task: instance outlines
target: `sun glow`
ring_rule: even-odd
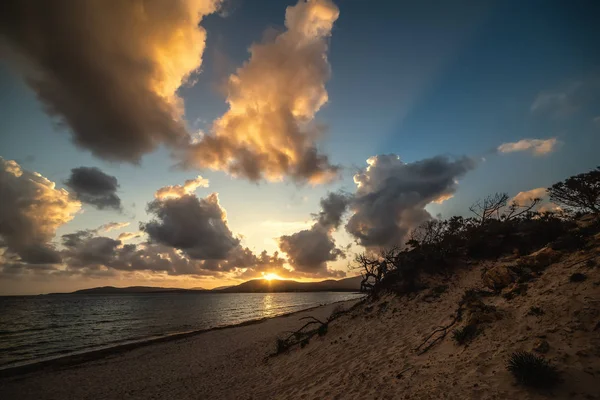
[[[274,280],[282,280],[283,278],[274,273],[266,273],[268,274],[263,274],[263,276],[262,278],[269,281]]]

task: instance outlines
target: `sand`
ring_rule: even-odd
[[[0,379],[0,398],[8,399],[447,399],[600,399],[600,267],[576,262],[600,253],[599,247],[568,255],[546,269],[540,277],[529,283],[527,291],[511,299],[502,296],[486,297],[485,303],[496,307],[500,318],[482,325],[482,332],[468,347],[456,345],[449,336],[420,356],[414,349],[433,329],[449,321],[466,288],[482,288],[482,273],[491,264],[469,265],[447,281],[450,288],[437,299],[429,289],[409,297],[387,296],[375,302],[364,304],[332,323],[326,336],[313,338],[308,346],[275,357],[264,359],[274,350],[277,334],[300,327],[299,317],[310,315],[325,319],[336,305],[330,305],[292,315],[270,319],[256,324],[220,330],[134,349],[72,366],[54,367],[18,376]],[[540,392],[518,386],[504,367],[509,356],[515,350],[532,350],[542,339],[548,342],[550,350],[543,356],[559,367],[564,381],[557,388]],[[588,278],[584,282],[570,283],[569,276],[575,272],[584,273]],[[540,316],[528,315],[531,306],[541,307],[545,313]]]

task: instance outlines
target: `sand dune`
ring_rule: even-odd
[[[256,324],[209,332],[183,339],[151,345],[75,366],[42,370],[27,375],[0,379],[1,398],[16,399],[204,399],[484,399],[544,399],[549,398],[600,399],[600,268],[580,261],[600,253],[598,247],[578,253],[567,255],[546,269],[540,277],[528,283],[527,291],[508,299],[504,296],[485,297],[485,303],[496,307],[498,318],[482,323],[482,333],[467,347],[456,345],[449,336],[421,356],[414,350],[433,329],[449,321],[466,289],[482,287],[482,272],[492,264],[475,265],[465,268],[448,281],[448,291],[436,297],[429,288],[409,298],[387,296],[375,302],[363,304],[331,324],[327,335],[312,340],[307,347],[265,359],[274,350],[276,335],[300,327],[299,318],[308,314],[326,319],[336,305],[330,305],[288,316],[275,318]],[[505,367],[508,356],[515,350],[531,350],[545,339],[550,347],[544,356],[560,369],[564,382],[550,392],[537,392],[517,386]],[[588,276],[583,282],[570,282],[569,277],[577,271]],[[528,314],[532,306],[540,307],[545,314],[537,316]],[[431,288],[440,282],[430,282]]]

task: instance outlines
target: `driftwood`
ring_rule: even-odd
[[[313,316],[308,316],[300,318],[299,321],[308,321],[297,330],[287,332],[289,335],[283,338],[277,339],[277,345],[276,352],[269,356],[275,356],[285,352],[296,346],[304,347],[314,335],[322,336],[326,334],[328,330],[329,324],[343,315],[349,312],[362,303],[362,301],[354,305],[354,306],[344,310],[335,310],[325,322]]]
[[[422,355],[426,352],[436,344],[445,338],[447,334],[449,329],[462,319],[462,314],[464,311],[464,303],[462,300],[459,305],[451,322],[445,326],[441,326],[436,329],[427,336],[419,346],[414,349],[414,351],[418,352],[418,355]],[[441,332],[441,334],[436,337],[433,341],[429,342],[430,339],[435,335]]]

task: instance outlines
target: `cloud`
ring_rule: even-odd
[[[100,210],[107,208],[111,208],[117,210],[121,210],[121,200],[116,193],[119,187],[117,178],[106,174],[96,167],[79,167],[71,170],[71,175],[65,183],[73,192],[74,196],[83,203],[89,204]]]
[[[335,247],[335,242],[328,231],[318,224],[315,224],[311,229],[299,231],[291,235],[284,235],[279,238],[279,249],[288,255],[288,261],[294,269],[294,273],[299,273],[315,277],[320,276],[341,277],[345,276],[345,272],[327,268],[327,262],[337,260],[338,257],[345,257],[343,251]]]
[[[160,144],[174,145],[188,140],[183,118],[183,100],[177,95],[177,89],[188,80],[189,76],[200,68],[205,44],[206,32],[199,24],[204,16],[215,11],[219,0],[134,0],[113,2],[100,0],[84,1],[56,0],[41,4],[34,0],[6,0],[0,20],[0,35],[8,46],[8,53],[48,113],[70,129],[74,143],[89,150],[96,156],[110,160],[138,162],[143,154],[153,151]]]
[[[407,234],[421,223],[431,218],[425,207],[430,203],[453,194],[457,186],[457,180],[475,167],[475,161],[467,157],[453,159],[443,156],[438,156],[411,163],[404,163],[396,154],[371,156],[367,161],[368,167],[356,174],[353,179],[357,186],[356,192],[350,204],[351,216],[346,225],[346,229],[356,240],[358,244],[368,248],[386,247],[404,244]]]
[[[341,223],[342,218],[347,209],[351,199],[350,195],[343,193],[338,193],[332,192],[320,200],[321,210],[316,216],[318,224],[327,229],[337,229]]]
[[[519,192],[509,203],[515,203],[520,206],[524,206],[530,203],[534,199],[538,198],[543,199],[547,197],[547,192],[546,188],[540,187],[542,188],[537,188],[526,191]]]
[[[194,195],[185,195],[178,198],[156,199],[148,204],[148,213],[153,214],[156,219],[140,226],[142,231],[146,232],[152,241],[173,247],[183,251],[191,258],[203,260],[223,260],[228,258],[229,252],[239,244],[240,240],[235,238],[227,225],[226,214],[225,210],[220,206],[217,193],[213,193],[204,198],[200,199]]]
[[[175,185],[163,187],[158,190],[155,194],[156,198],[161,200],[169,198],[178,198],[188,194],[191,194],[196,191],[200,187],[207,188],[209,185],[209,181],[201,176],[198,176],[197,178],[185,181],[183,186],[181,185]]]
[[[65,189],[55,189],[55,183],[35,172],[31,172],[21,169],[19,164],[11,160],[5,160],[0,157],[0,189],[2,206],[0,208],[0,248],[5,248],[5,256],[17,261],[34,264],[55,263],[60,262],[60,256],[50,243],[57,229],[71,220],[81,207],[81,203],[71,198]]]
[[[276,181],[288,176],[299,182],[322,183],[336,178],[339,168],[331,164],[326,156],[319,153],[315,143],[324,129],[313,122],[314,116],[329,99],[324,85],[330,75],[330,66],[327,59],[328,41],[334,22],[338,19],[339,9],[329,0],[315,0],[308,2],[301,0],[296,5],[287,8],[285,22],[286,30],[270,40],[250,46],[250,59],[230,77],[227,83],[227,102],[230,108],[222,117],[213,123],[211,132],[189,146],[182,162],[182,167],[197,167],[223,171],[254,181],[264,179]]]
[[[119,240],[123,242],[129,240],[140,237],[143,235],[143,232],[139,231],[137,232],[124,232],[120,234],[119,233],[118,240]]]
[[[322,210],[314,216],[316,221],[311,228],[299,231],[290,235],[283,235],[278,239],[279,249],[287,254],[289,263],[294,269],[294,273],[314,277],[318,276],[341,277],[345,276],[345,272],[328,268],[327,262],[336,261],[338,257],[345,258],[344,251],[336,247],[332,234],[339,226],[350,201],[350,196],[343,193],[330,193],[320,201]]]
[[[130,223],[128,222],[111,222],[102,225],[96,229],[96,231],[103,232],[108,232],[112,230],[116,230],[121,229],[130,225]]]
[[[497,149],[499,153],[508,153],[524,151],[531,151],[535,156],[545,155],[553,152],[560,143],[556,138],[552,138],[548,139],[525,139],[515,142],[502,143]]]
[[[521,191],[508,202],[510,204],[515,203],[519,206],[523,207],[529,205],[535,199],[539,197],[540,201],[534,210],[541,213],[548,212],[558,212],[563,211],[561,207],[549,201],[549,196],[546,188],[541,187],[525,191]]]
[[[562,88],[556,90],[544,91],[538,94],[531,106],[531,112],[538,113],[549,114],[558,117],[567,117],[572,115],[587,108],[592,107],[600,100],[600,80],[596,77],[592,77],[587,79],[572,82]]]

